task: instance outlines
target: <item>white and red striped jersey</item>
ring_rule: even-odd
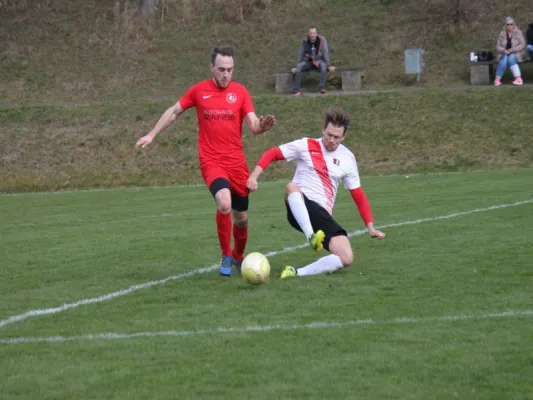
[[[297,160],[297,164],[295,173],[292,182],[296,183],[305,195],[311,200],[319,204],[332,214],[339,183],[343,181],[345,188],[352,190],[360,187],[360,180],[355,156],[350,150],[341,144],[335,151],[329,153],[324,146],[322,139],[304,138],[278,146],[287,161]]]

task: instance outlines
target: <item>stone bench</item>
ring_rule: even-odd
[[[495,60],[487,61],[469,62],[470,77],[470,81],[471,85],[490,85],[494,78],[495,74],[496,66],[498,62],[494,59]],[[518,64],[525,64],[532,63],[532,60],[527,59]]]
[[[347,91],[356,91],[361,90],[361,79],[365,76],[364,69],[357,67],[340,67],[327,74],[333,74],[340,73],[342,82],[342,90]],[[293,89],[294,83],[294,74],[290,68],[276,72],[276,84],[275,89],[276,93],[288,93]],[[319,73],[317,70],[310,70],[302,73],[314,72]]]

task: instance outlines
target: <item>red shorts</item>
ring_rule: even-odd
[[[248,197],[249,191],[246,187],[246,182],[249,176],[249,170],[245,159],[236,162],[230,166],[225,166],[221,165],[215,161],[203,162],[200,163],[202,176],[209,189],[211,185],[216,179],[221,178],[228,180],[230,184],[230,189],[231,193],[240,197]]]

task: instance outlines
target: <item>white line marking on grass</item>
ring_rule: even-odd
[[[26,319],[32,317],[43,315],[54,314],[78,307],[82,305],[92,304],[106,301],[132,293],[139,290],[144,289],[163,284],[170,281],[180,279],[199,274],[207,273],[216,269],[219,265],[213,265],[213,266],[197,269],[184,273],[155,281],[151,281],[144,283],[131,286],[128,288],[97,297],[84,299],[73,303],[67,303],[57,307],[52,308],[31,310],[22,314],[10,317],[5,320],[0,321],[0,328]]]
[[[383,229],[403,226],[423,223],[424,222],[430,222],[454,218],[461,216],[482,212],[492,211],[493,210],[513,207],[526,204],[533,203],[533,199],[506,204],[497,205],[486,208],[480,208],[462,212],[458,212],[441,216],[424,218],[411,221],[407,221],[385,225],[377,226],[378,229]],[[265,254],[265,256],[269,257],[303,248],[308,247],[308,242],[301,245],[285,248],[279,251],[273,251]],[[359,230],[348,233],[349,237],[359,236],[367,233],[367,229],[363,230]]]
[[[317,329],[321,329],[358,326],[369,326],[391,324],[416,324],[432,322],[439,322],[458,321],[478,319],[487,319],[517,317],[533,317],[533,310],[526,310],[524,311],[508,311],[496,313],[474,314],[464,314],[452,316],[432,317],[422,317],[418,318],[408,317],[397,318],[386,320],[361,319],[342,322],[328,321],[320,321],[303,324],[252,326],[208,329],[175,331],[177,330],[154,332],[122,333],[107,333],[72,336],[26,337],[0,338],[0,344],[48,343],[58,343],[72,341],[115,340],[120,340],[138,338],[167,337],[177,337],[203,335],[208,334],[214,335],[218,334],[241,333],[263,333],[280,330]]]
[[[412,221],[408,221],[392,224],[381,226],[381,228],[386,228],[417,224],[424,222],[429,222],[453,218],[466,215],[482,212],[485,212],[500,209],[507,208],[533,203],[533,199],[506,204],[498,205],[491,206],[486,208],[480,208],[467,211],[459,212],[454,213],[441,216],[425,218],[420,219]]]
[[[15,323],[22,321],[30,317],[60,313],[67,310],[76,308],[83,305],[99,303],[119,297],[144,289],[163,284],[167,282],[213,271],[217,268],[217,264],[213,266],[192,270],[188,272],[158,280],[130,286],[129,288],[92,298],[83,299],[72,303],[68,303],[52,308],[30,310],[22,314],[16,315],[0,321],[0,328]],[[382,229],[422,223],[454,218],[460,216],[506,208],[533,203],[533,199],[506,204],[498,205],[485,208],[481,208],[434,217],[425,218],[380,226],[378,228]],[[301,245],[284,248],[281,250],[265,253],[266,257],[271,257],[307,247],[307,243]],[[349,233],[349,237],[357,236],[365,234],[367,230],[360,230]]]

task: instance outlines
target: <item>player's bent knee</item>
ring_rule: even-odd
[[[248,220],[238,220],[240,221],[235,220],[234,223],[234,224],[240,228],[244,228],[248,226]]]
[[[298,185],[292,182],[289,182],[286,186],[285,191],[287,196],[294,192],[301,192],[301,190]]]
[[[234,224],[241,228],[248,226],[248,214],[246,211],[242,212],[236,211],[234,210],[232,211],[233,215]]]
[[[217,204],[217,211],[218,211],[223,214],[229,214],[231,210],[231,206],[229,203],[228,205],[222,204]]]
[[[344,254],[339,256],[339,258],[340,258],[344,268],[349,266],[353,264],[354,260],[353,252],[350,252],[350,254]]]
[[[217,210],[223,214],[227,214],[230,213],[231,209],[231,200],[229,197],[227,198],[223,196],[218,197],[217,195],[216,200],[216,202]]]
[[[337,256],[339,257],[342,263],[343,267],[347,267],[351,265],[354,261],[354,257],[353,252],[350,246],[346,247],[344,246],[342,247],[336,251]]]
[[[340,259],[342,263],[343,267],[348,267],[353,263],[354,259],[353,251],[350,244],[349,239],[343,235],[338,236],[334,236],[330,241],[329,245],[329,249],[331,253],[337,255]]]
[[[224,214],[230,213],[232,206],[232,202],[230,188],[230,183],[227,179],[223,178],[217,178],[210,184],[209,189],[213,196],[215,200],[218,211]]]

